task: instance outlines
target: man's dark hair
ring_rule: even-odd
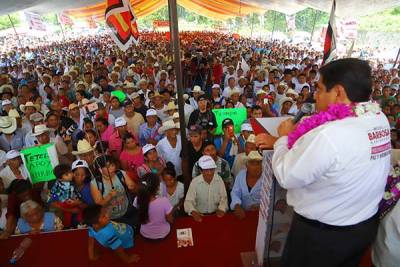
[[[31,189],[32,189],[32,185],[30,182],[30,181],[22,179],[14,179],[10,184],[7,190],[8,195],[9,194],[13,193],[17,194],[17,195],[25,192]]]
[[[353,58],[347,58],[345,59],[340,59],[332,62],[324,66],[320,70],[320,74],[321,72],[323,82],[326,87],[327,91],[330,91],[335,85],[339,85],[343,86],[349,99],[353,102],[363,102],[368,101],[372,92],[372,86],[371,67],[369,66],[367,61],[365,61]]]
[[[92,225],[98,223],[99,218],[101,213],[102,207],[103,206],[99,205],[95,204],[97,205],[91,205],[84,209],[83,212],[83,219],[84,223],[88,225]]]
[[[258,105],[256,105],[252,107],[252,111],[257,110],[262,110],[262,107]]]

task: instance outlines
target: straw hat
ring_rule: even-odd
[[[1,86],[0,87],[0,93],[1,93],[5,92],[3,91],[7,89],[11,91],[12,93],[13,89],[13,86],[9,84],[5,84]]]
[[[16,119],[8,116],[3,116],[1,117],[0,118],[0,132],[4,133],[5,134],[11,134],[16,131],[17,126],[17,122]]]
[[[165,122],[164,122],[162,126],[160,127],[158,131],[160,134],[164,134],[167,130],[174,129],[179,129],[179,127],[173,120],[169,120]]]
[[[165,97],[158,92],[157,92],[152,96],[149,98],[152,99],[158,97],[163,98]]]
[[[178,110],[178,109],[174,102],[169,102],[164,112],[165,113],[167,113],[169,111],[174,110],[172,111]]]
[[[42,124],[38,125],[37,124],[34,128],[34,133],[31,134],[31,136],[35,137],[47,132],[51,131],[50,130],[46,125]]]
[[[25,105],[21,104],[20,106],[20,110],[24,113],[25,113],[25,109],[28,107],[32,107],[36,109],[36,111],[39,111],[40,110],[40,106],[36,104],[35,104],[32,102],[27,102]]]
[[[20,115],[16,109],[11,109],[8,114],[9,117],[14,118],[20,118]]]
[[[85,139],[81,140],[79,140],[77,146],[77,151],[72,151],[72,154],[75,155],[79,155],[91,152],[95,149],[89,144],[89,142]]]
[[[248,154],[250,155],[247,155],[246,160],[248,161],[253,160],[262,161],[263,159],[263,158],[258,151],[252,151]]]
[[[192,91],[192,93],[195,93],[204,94],[204,91],[201,90],[201,87],[196,85],[196,87],[195,85]]]

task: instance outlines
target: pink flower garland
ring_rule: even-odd
[[[288,135],[288,148],[291,149],[298,139],[302,137],[302,136],[315,128],[319,127],[319,126],[332,121],[344,119],[348,117],[352,117],[355,116],[353,109],[350,105],[342,104],[334,104],[329,106],[327,111],[320,112],[310,117],[305,119],[297,126],[295,131],[294,131]]]

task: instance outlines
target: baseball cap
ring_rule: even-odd
[[[2,106],[9,105],[13,104],[12,103],[10,100],[6,99],[6,100],[1,101]]]
[[[116,128],[124,126],[128,123],[126,121],[123,117],[119,117],[115,119],[115,126]]]
[[[39,122],[44,120],[44,116],[40,113],[38,112],[34,112],[36,113],[31,114],[29,118],[30,121]]]
[[[252,126],[248,123],[243,123],[241,127],[241,131],[246,131],[253,132]]]
[[[200,158],[198,162],[199,162],[199,167],[202,169],[216,169],[217,167],[215,162],[212,158],[211,156],[205,155]]]
[[[189,129],[189,135],[192,134],[201,134],[201,132],[203,129],[204,128],[199,125],[192,125]]]
[[[146,117],[151,116],[157,116],[157,111],[154,109],[148,109],[146,113]]]
[[[82,160],[78,159],[80,160],[75,160],[72,164],[72,170],[74,170],[80,167],[89,168],[88,163],[84,160]]]
[[[16,150],[11,150],[7,152],[6,155],[6,159],[9,160],[13,159],[17,157],[20,157],[21,156],[20,152],[19,152]]]
[[[145,144],[147,145],[143,146],[142,150],[144,155],[151,150],[156,148],[154,145],[150,144]]]
[[[212,89],[216,88],[220,88],[220,85],[218,84],[214,84],[212,87]]]
[[[225,119],[224,119],[222,123],[222,127],[224,128],[230,125],[234,125],[233,121],[231,120],[233,119],[227,118]]]

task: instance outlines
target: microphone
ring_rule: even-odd
[[[314,104],[310,103],[304,103],[301,108],[298,112],[293,119],[292,118],[294,124],[298,123],[301,119],[304,116],[313,112],[314,110]]]

